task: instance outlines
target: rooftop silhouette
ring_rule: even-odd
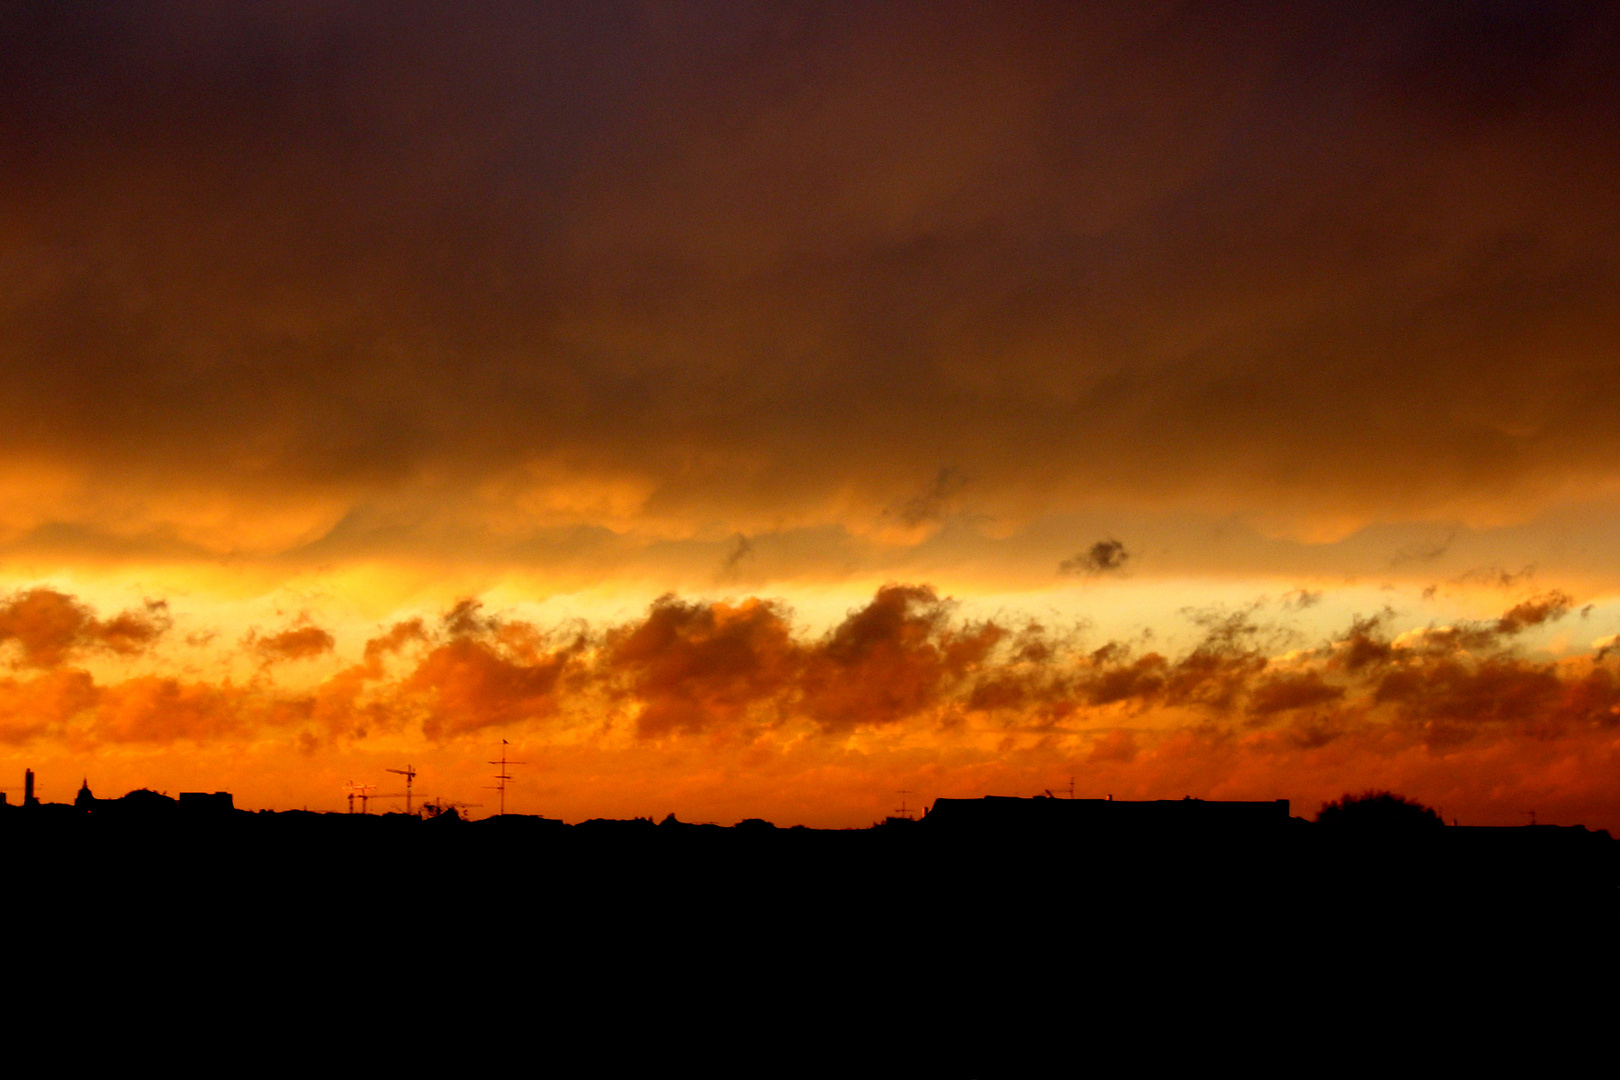
[[[905,1034],[901,1074],[952,1076],[1028,1075],[1009,1064],[1027,1052],[1061,1052],[1076,1009],[1158,1002],[1145,976],[1169,962],[1205,972],[1217,985],[1237,972],[1282,970],[1308,953],[1328,970],[1373,956],[1435,955],[1437,947],[1498,948],[1509,930],[1533,936],[1541,947],[1571,951],[1614,936],[1617,850],[1608,833],[1575,826],[1344,828],[1291,816],[1288,802],[1023,798],[936,799],[919,819],[893,818],[865,829],[819,830],[749,818],[730,826],[651,817],[579,822],[514,813],[467,821],[453,809],[423,814],[236,810],[228,792],[167,794],[144,789],[101,800],[85,782],[73,803],[0,806],[0,834],[20,890],[15,924],[56,940],[80,940],[100,926],[164,944],[151,963],[170,964],[169,941],[189,942],[189,963],[246,978],[245,944],[259,939],[308,957],[406,955],[437,980],[455,980],[469,963],[486,962],[486,975],[530,969],[568,989],[667,974],[682,987],[703,987],[722,1010],[808,1008],[822,985],[861,995],[889,980],[916,984],[913,998],[881,1005],[885,1030]],[[973,1004],[965,1013],[941,1007],[936,985]]]
[[[238,810],[230,792],[182,792],[176,797],[142,788],[112,799],[95,796],[86,777],[72,804],[42,803],[34,795],[31,769],[22,807],[0,799],[0,834],[15,840],[93,840],[97,834],[142,832],[149,841],[185,845],[204,835],[250,849],[254,843],[289,844],[313,857],[332,850],[355,854],[358,838],[390,848],[420,842],[486,854],[493,844],[514,857],[606,859],[623,848],[704,851],[714,858],[745,861],[773,851],[790,858],[859,864],[897,846],[932,864],[988,859],[1002,865],[1024,860],[1060,875],[1172,866],[1195,867],[1205,881],[1245,889],[1287,875],[1304,881],[1327,873],[1357,881],[1401,879],[1407,887],[1522,893],[1513,876],[1533,870],[1537,881],[1574,889],[1585,909],[1610,911],[1620,873],[1620,850],[1607,832],[1576,826],[1447,826],[1429,809],[1382,791],[1324,805],[1316,823],[1291,815],[1289,801],[1157,800],[993,796],[937,799],[918,818],[890,817],[868,829],[782,828],[757,817],[730,826],[682,821],[678,818],[591,819],[574,825],[538,815],[500,814],[473,821],[441,803],[423,803],[414,814]]]

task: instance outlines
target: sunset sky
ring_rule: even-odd
[[[417,767],[416,792],[495,809],[491,758],[520,758],[506,808],[576,821],[601,816],[858,827],[941,796],[1062,794],[1291,800],[1300,815],[1347,791],[1389,787],[1467,824],[1620,824],[1620,4],[1606,3],[984,3],[19,0],[0,9],[0,786],[16,804],[28,766],[48,801],[132,789],[232,791],[241,808],[344,810],[347,781],[402,791],[388,768]]]

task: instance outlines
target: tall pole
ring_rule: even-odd
[[[500,766],[500,771],[495,778],[499,782],[493,786],[500,792],[500,816],[504,816],[504,795],[507,782],[513,779],[507,772],[508,766],[528,763],[521,761],[511,761],[506,758],[508,740],[502,739],[501,760],[488,762]]]

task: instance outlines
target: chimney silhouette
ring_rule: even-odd
[[[34,792],[34,782],[35,778],[32,769],[25,769],[25,783],[24,806],[34,806],[38,805]]]

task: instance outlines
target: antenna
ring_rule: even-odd
[[[902,795],[902,801],[897,813],[903,818],[910,820],[911,816],[906,804],[906,796],[917,793],[913,790],[907,789],[901,789],[895,792]]]
[[[413,766],[408,765],[405,769],[389,769],[385,771],[406,776],[406,791],[405,795],[406,803],[405,811],[407,815],[411,814],[412,784],[417,773]]]
[[[528,763],[521,761],[509,761],[506,756],[507,740],[502,739],[502,756],[500,760],[488,763],[500,765],[500,771],[496,776],[498,784],[485,787],[500,791],[500,815],[504,817],[504,798],[506,784],[514,778],[507,774],[507,766]]]

